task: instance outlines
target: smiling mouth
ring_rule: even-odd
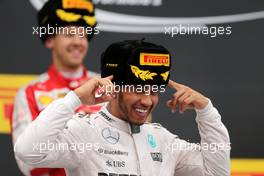
[[[81,50],[77,49],[72,49],[74,50],[70,50],[70,52],[74,57],[79,58],[82,54]]]
[[[142,117],[146,117],[148,113],[148,110],[143,108],[134,108],[135,113],[139,116]]]

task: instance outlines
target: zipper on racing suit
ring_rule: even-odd
[[[137,168],[139,175],[141,175],[141,171],[140,162],[139,158],[138,151],[135,141],[133,134],[141,132],[140,131],[140,127],[138,125],[130,124],[130,129],[131,127],[130,134],[133,140],[134,147],[136,152],[137,162]]]

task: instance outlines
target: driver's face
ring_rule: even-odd
[[[55,63],[57,67],[65,69],[65,70],[70,69],[75,69],[79,68],[81,64],[82,64],[87,53],[89,44],[84,30],[82,27],[74,26],[65,26],[60,32],[60,33],[53,37],[50,37],[46,42],[46,46],[52,50],[54,62]]]
[[[118,102],[119,108],[124,118],[124,120],[128,121],[132,123],[140,125],[146,122],[148,117],[152,111],[156,106],[158,102],[158,93],[151,93],[149,94],[133,92],[120,92],[118,95]]]

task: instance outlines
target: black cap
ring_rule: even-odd
[[[84,27],[91,27],[92,31],[91,34],[87,35],[89,41],[93,37],[94,33],[94,29],[97,24],[94,11],[95,8],[93,2],[90,0],[48,0],[41,9],[38,13],[38,21],[39,27],[49,27],[47,26],[56,27],[67,26],[72,25]],[[43,43],[50,34],[46,34],[41,36]]]
[[[115,75],[113,80],[116,84],[135,85],[167,85],[169,80],[171,64],[171,56],[168,50],[163,46],[152,43],[146,42],[143,40],[127,40],[118,42],[111,44],[101,56],[101,76],[106,77],[111,75]]]

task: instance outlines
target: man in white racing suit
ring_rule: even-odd
[[[80,87],[68,93],[64,98],[52,102],[28,127],[18,139],[14,148],[16,155],[26,163],[35,167],[62,167],[66,169],[68,176],[85,176],[89,175],[108,176],[135,176],[139,175],[146,176],[157,175],[174,176],[230,176],[230,142],[228,132],[221,120],[221,116],[208,98],[193,89],[168,79],[171,62],[170,54],[164,47],[142,41],[127,41],[115,43],[109,46],[102,56],[102,78],[92,78]],[[180,139],[159,125],[144,123],[149,115],[158,103],[158,92],[153,87],[159,86],[160,93],[166,84],[176,91],[166,105],[174,112],[177,107],[181,113],[188,109],[195,109],[197,115],[196,120],[201,138],[200,145],[192,144]],[[97,113],[88,116],[74,115],[74,110],[82,104],[89,105],[104,102],[105,100],[110,102]],[[114,84],[120,85],[120,81],[127,85],[135,84],[131,87],[151,85],[146,89],[138,89],[131,91],[126,89],[116,93]],[[104,93],[100,96],[95,96],[95,92],[99,87]],[[122,69],[127,69],[126,73],[117,75]],[[163,60],[156,63],[157,58]]]

